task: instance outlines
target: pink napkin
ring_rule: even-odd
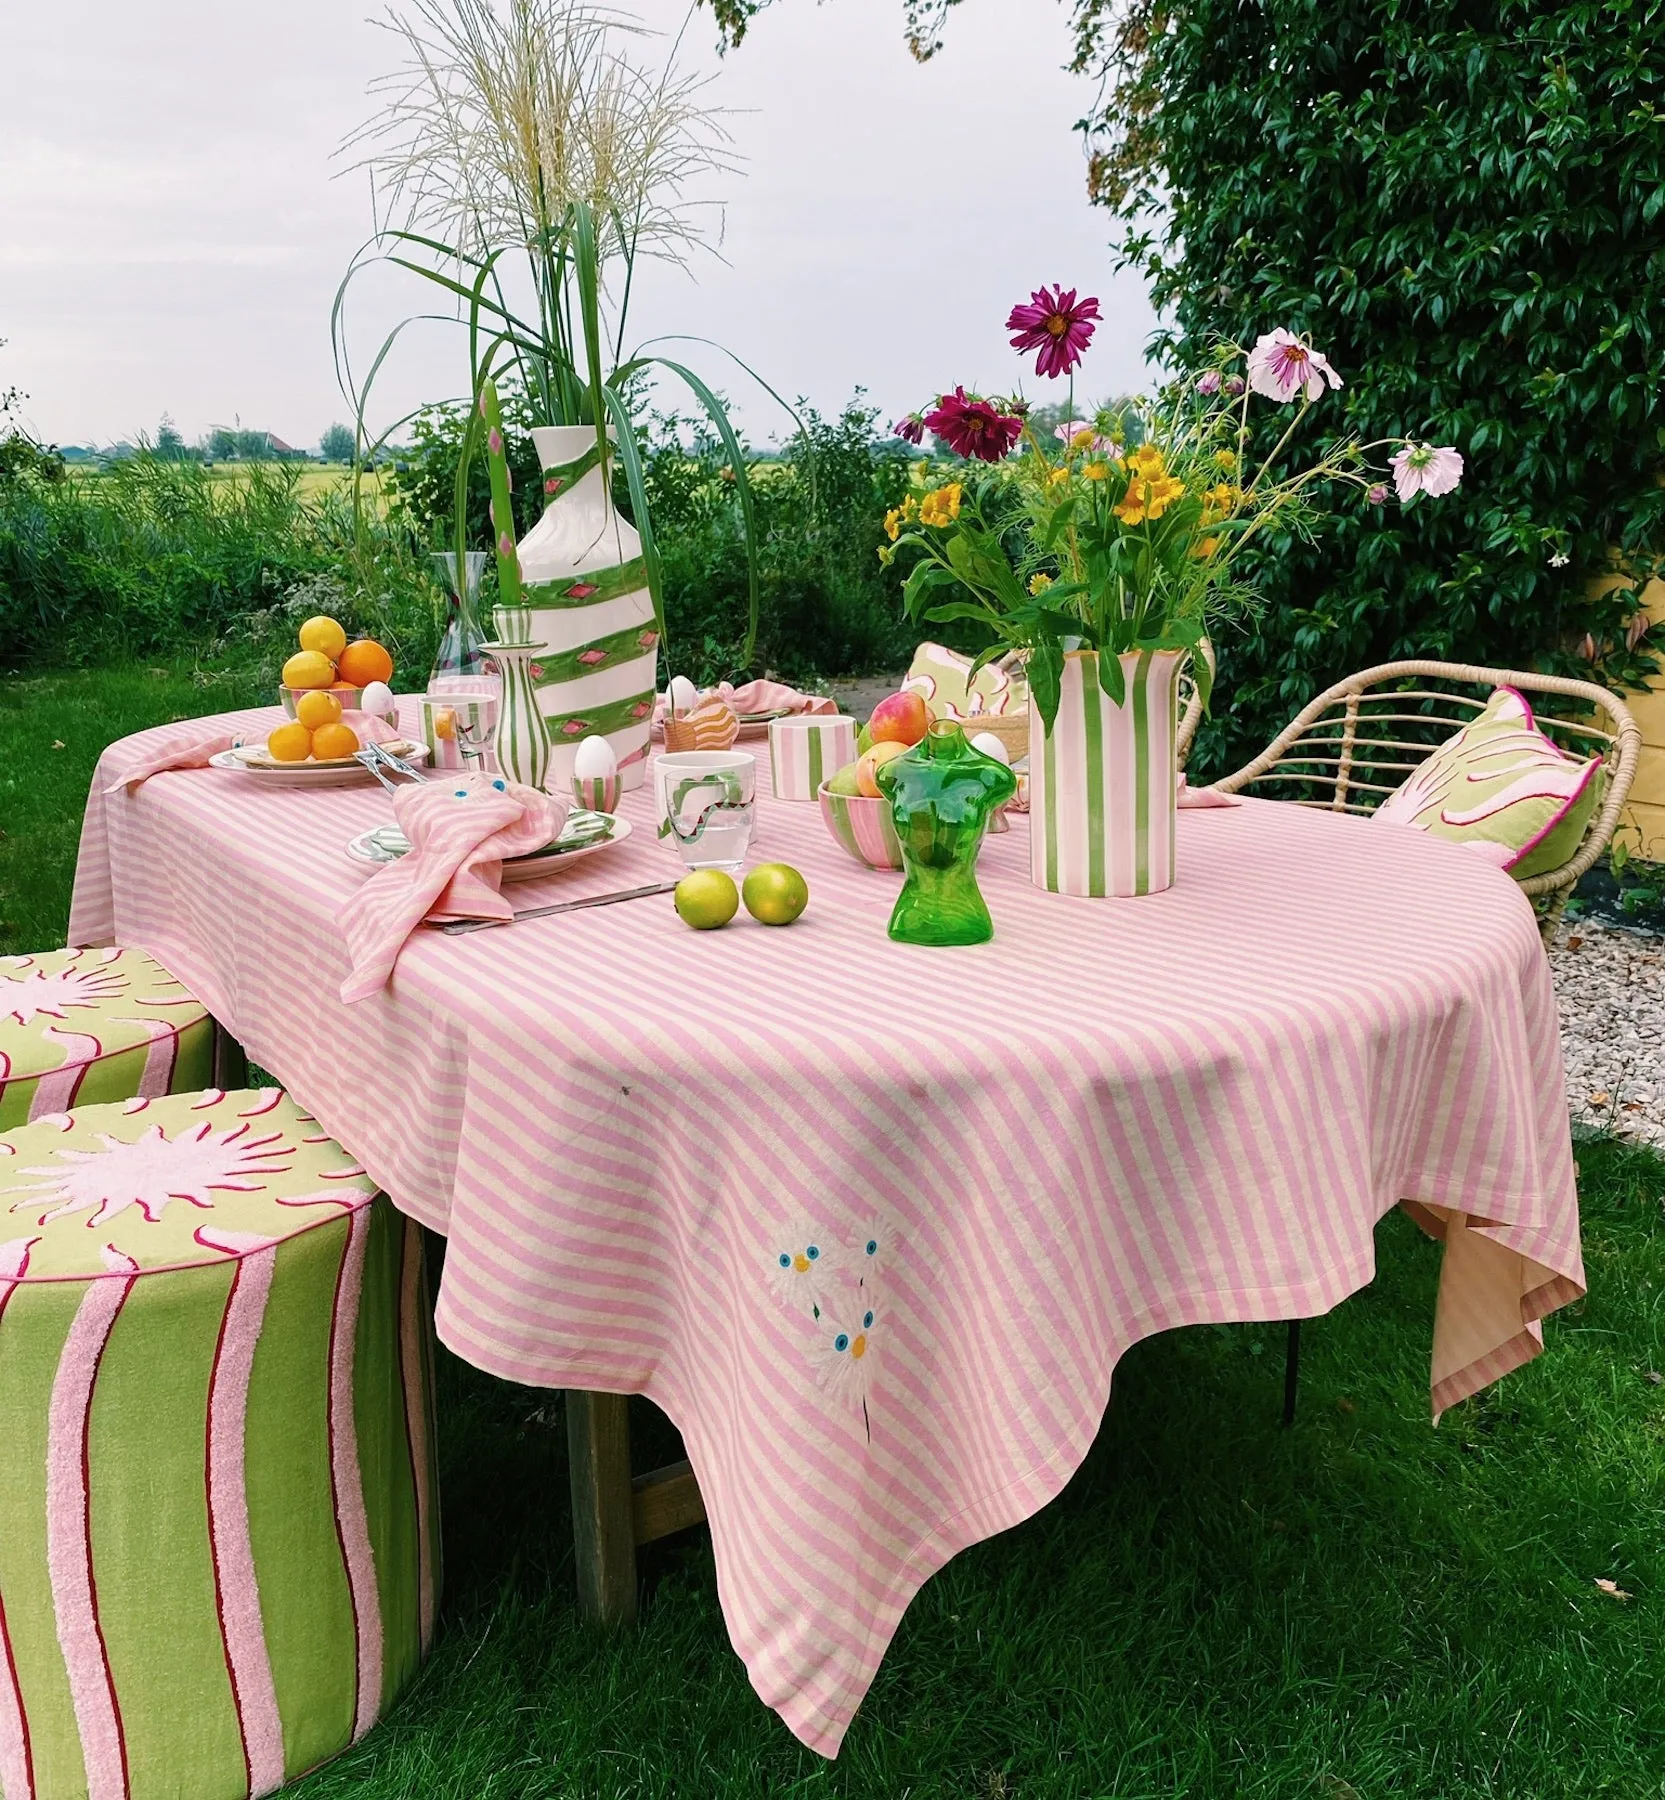
[[[265,740],[257,728],[235,735],[216,729],[187,739],[170,750],[155,753],[132,764],[104,791],[113,792],[124,787],[131,791],[154,775],[166,772],[206,767],[212,757],[228,749]],[[356,710],[344,710],[342,718],[358,735],[360,742],[386,743],[398,740],[402,734],[379,717]],[[274,720],[272,730],[284,720]]]
[[[796,714],[836,714],[839,710],[837,703],[829,696],[804,694],[783,683],[757,679],[737,687],[725,681],[715,688],[701,691],[701,700],[714,697],[722,700],[740,715],[788,710]],[[667,708],[667,697],[661,694],[656,701],[655,722],[662,722]]]
[[[1239,797],[1225,793],[1213,787],[1193,788],[1188,785],[1186,776],[1182,773],[1178,778],[1177,803],[1179,808],[1200,809],[1237,806],[1241,804]]]
[[[558,836],[569,810],[567,802],[505,778],[471,774],[402,786],[393,797],[394,816],[412,848],[406,855],[376,871],[338,914],[353,967],[339,994],[349,1004],[381,991],[407,938],[425,919],[476,918],[509,919],[514,910],[499,892],[502,859],[540,850]]]

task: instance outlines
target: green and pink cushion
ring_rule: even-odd
[[[1600,757],[1578,760],[1567,756],[1538,726],[1524,696],[1511,687],[1496,688],[1483,711],[1439,747],[1375,813],[1375,822],[1405,825],[1463,844],[1521,879],[1553,871],[1574,857],[1602,795],[1603,777]]]
[[[0,1791],[7,1800],[138,1800],[147,1795],[223,1800],[267,1793],[357,1740],[414,1675],[431,1637],[437,1588],[429,1331],[419,1228],[399,1216],[357,1164],[278,1089],[143,1098],[49,1115],[0,1136]]]
[[[204,1007],[162,967],[139,950],[104,947],[0,957],[0,1130],[79,1104],[103,1103],[202,1088],[212,1077],[212,1024]]]

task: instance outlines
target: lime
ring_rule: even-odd
[[[687,874],[676,886],[673,897],[676,910],[683,921],[694,929],[706,930],[723,927],[734,917],[739,905],[739,893],[731,876],[722,870],[706,869]]]
[[[860,793],[858,774],[859,762],[853,761],[841,767],[831,778],[827,784],[829,791],[834,794],[849,796],[854,796]]]
[[[752,916],[765,925],[790,925],[804,912],[810,898],[806,879],[794,868],[783,863],[767,863],[755,867],[745,876],[742,892],[745,906]]]

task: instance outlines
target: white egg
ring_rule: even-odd
[[[617,774],[617,758],[613,748],[606,738],[590,734],[580,740],[575,753],[572,773],[574,781],[594,781],[605,780]]]
[[[383,718],[392,718],[396,709],[393,693],[385,682],[375,680],[363,689],[360,702],[360,711]]]
[[[691,710],[698,704],[699,690],[689,678],[679,675],[671,678],[668,685],[668,694],[672,715],[680,715]]]
[[[1010,756],[1003,741],[993,733],[979,733],[969,739],[972,748],[1010,767]]]

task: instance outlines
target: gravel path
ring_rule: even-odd
[[[1569,1100],[1575,1121],[1596,1126],[1665,1150],[1665,938],[1582,919],[1562,926],[1549,953],[1559,1000]]]

